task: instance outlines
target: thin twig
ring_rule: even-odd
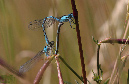
[[[98,45],[97,54],[97,65],[98,77],[99,75],[99,55],[100,45]]]
[[[110,38],[106,38],[106,39],[99,42],[100,43],[109,43],[114,44],[112,43],[124,44],[126,43],[129,44],[129,40],[125,39],[116,39]]]
[[[78,19],[78,12],[76,8],[75,1],[73,0],[71,0],[72,7],[73,11],[73,15],[75,19],[76,29],[78,41],[79,49],[81,62],[82,70],[83,78],[84,84],[87,84],[87,80],[86,75],[85,67],[83,53],[82,46],[80,33]]]
[[[57,65],[58,76],[59,80],[59,84],[64,84],[63,81],[63,80],[60,68],[59,60],[59,56],[55,56],[56,61]]]

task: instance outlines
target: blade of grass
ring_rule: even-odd
[[[81,77],[69,66],[61,56],[59,56],[59,57],[64,64],[77,76],[82,82],[84,82],[82,78],[83,77]]]

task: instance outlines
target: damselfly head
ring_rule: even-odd
[[[55,42],[54,41],[50,41],[52,42],[49,42],[49,45],[52,47],[53,46]]]
[[[68,15],[69,18],[73,18],[73,16],[74,18],[73,13],[72,13]]]

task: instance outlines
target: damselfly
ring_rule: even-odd
[[[59,18],[53,17],[54,16],[45,17],[44,19],[36,20],[35,20],[31,22],[30,23],[28,27],[31,31],[32,30],[43,28],[43,30],[45,38],[47,44],[49,44],[49,41],[46,33],[45,28],[48,28],[49,27],[57,21],[61,23],[66,22],[70,21],[69,22],[72,29],[71,21],[72,22],[75,24],[73,20],[74,20],[74,17],[72,13],[71,14],[65,15]]]
[[[71,22],[73,22],[75,24],[73,20],[74,20],[73,14],[71,13],[72,14],[61,16],[63,17],[57,18],[56,18],[52,16],[50,16],[40,20],[35,20],[31,22],[30,23],[28,27],[28,28],[32,30],[40,28],[43,28],[43,30],[45,38],[47,44],[48,45],[44,47],[44,49],[39,52],[31,59],[21,66],[20,67],[19,73],[20,71],[22,73],[27,71],[35,65],[33,64],[36,64],[41,58],[42,60],[41,54],[42,56],[45,52],[45,54],[47,57],[50,56],[51,52],[52,54],[52,49],[54,49],[56,51],[53,47],[54,47],[53,44],[54,46],[54,41],[49,42],[45,29],[46,28],[50,27],[51,25],[57,21],[61,23],[66,22],[70,21],[69,22],[72,29]]]
[[[43,56],[44,52],[47,57],[52,55],[53,49],[55,50],[53,47],[54,43],[52,40],[49,45],[45,46],[43,50],[39,51],[36,55],[24,64],[20,66],[19,72],[22,73],[26,72],[27,71],[35,65],[39,60],[43,59],[42,54]]]
[[[58,18],[56,17],[51,16],[47,17],[43,18],[45,19],[35,20],[31,22],[30,23],[28,26],[29,29],[32,30],[38,29],[43,27],[48,28],[49,27],[57,21],[60,22],[64,23],[62,22],[68,22],[68,20],[72,29],[71,21],[72,22],[75,24],[73,20],[74,20],[74,17],[72,13],[71,14],[65,15],[62,16]]]

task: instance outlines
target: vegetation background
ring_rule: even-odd
[[[37,52],[43,49],[46,44],[44,36],[42,29],[38,31],[33,31],[28,29],[28,25],[30,21],[37,19],[42,19],[48,16],[53,16],[58,17],[72,13],[72,8],[70,0],[0,0],[0,57],[2,58],[9,64],[17,69],[28,60],[34,56]],[[97,45],[92,41],[92,36],[100,41],[110,37],[113,38],[122,38],[124,33],[125,28],[124,27],[127,10],[127,0],[75,0],[76,5],[79,15],[79,24],[81,35],[85,62],[87,75],[88,80],[93,84],[95,84],[92,79],[93,75],[92,70],[93,69],[95,73],[97,69],[96,59]],[[76,30],[71,28],[70,27],[68,22],[61,27],[60,38],[60,42],[59,53],[66,61],[78,74],[82,75],[81,68],[78,45],[77,40]],[[116,59],[119,53],[120,44],[102,44],[100,50],[100,63],[104,72],[103,77],[103,83],[111,74]],[[53,61],[47,69],[40,83],[41,84],[58,84],[58,76],[55,61]],[[41,61],[34,67],[29,71],[25,73],[26,77],[22,81],[18,76],[13,75],[16,79],[16,84],[23,84],[26,80],[28,84],[32,84],[32,83],[38,71],[43,64],[44,60]],[[70,83],[75,84],[75,80],[81,83],[81,82],[61,61],[60,63],[63,79],[65,81],[72,82]],[[57,24],[56,24],[47,29],[47,33],[48,37],[51,41],[56,39]],[[123,70],[120,81],[120,84],[126,84],[127,76],[127,72],[129,64],[128,60],[125,67]],[[5,69],[0,66],[0,75],[5,75],[12,74]],[[127,46],[123,53],[124,54],[128,54],[129,47]]]

